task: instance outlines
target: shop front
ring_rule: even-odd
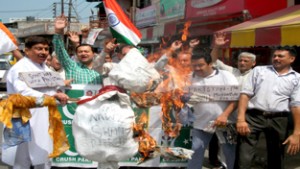
[[[230,43],[228,43],[226,47],[231,49],[231,51],[241,50],[242,49],[256,53],[258,53],[263,58],[259,58],[258,64],[268,64],[270,56],[274,47],[279,46],[295,46],[299,54],[300,50],[299,48],[300,44],[299,38],[300,36],[300,5],[296,5],[271,13],[267,15],[250,20],[245,22],[219,31],[226,33]],[[297,59],[295,65],[299,65],[299,59]],[[260,54],[264,52],[264,55]]]
[[[272,12],[286,7],[287,5],[285,0],[279,0],[275,3],[271,0],[259,1],[259,5],[252,0],[208,0],[204,1],[194,0],[187,0],[186,2],[185,21],[190,21],[192,22],[191,26],[189,30],[191,37],[198,37],[201,39],[207,39],[206,36],[212,37],[213,33],[219,30],[233,26],[239,24],[243,22]],[[205,45],[210,46],[210,42]],[[268,6],[268,8],[265,7]]]

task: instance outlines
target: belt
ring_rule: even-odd
[[[254,115],[261,115],[265,117],[265,118],[269,118],[282,117],[288,117],[290,112],[285,112],[287,111],[281,112],[272,112],[264,111],[256,109],[248,109],[249,113],[249,114]]]

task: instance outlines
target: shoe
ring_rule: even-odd
[[[210,162],[210,165],[214,167],[211,169],[226,169],[226,167],[222,162],[218,161],[213,161],[215,162]]]

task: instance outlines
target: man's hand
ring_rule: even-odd
[[[74,79],[66,79],[68,80],[64,80],[64,83],[66,87],[70,87],[71,89],[71,84],[73,80]]]
[[[67,25],[67,20],[66,16],[62,15],[57,17],[56,18],[54,23],[55,25],[55,32],[58,33],[63,33],[64,29]]]
[[[114,50],[118,45],[119,47],[119,44],[115,44],[116,38],[113,38],[113,39],[109,41],[105,44],[104,51],[105,53],[109,53],[113,51],[114,51]]]
[[[226,33],[222,32],[218,32],[214,34],[214,44],[216,47],[220,47],[224,45],[228,42],[230,41],[227,39],[226,38]]]
[[[196,92],[194,93],[188,93],[184,94],[181,98],[182,101],[188,104],[194,105],[195,104],[202,102],[207,102],[212,100],[212,99],[209,95],[200,93],[196,93]]]
[[[291,155],[294,155],[300,151],[300,142],[299,138],[300,136],[296,134],[293,134],[291,135],[285,140],[283,144],[286,145],[284,144],[288,144],[287,153]]]
[[[191,41],[190,39],[189,46],[190,48],[194,48],[201,43],[200,42],[198,39],[192,39]]]
[[[171,44],[170,49],[172,52],[177,50],[181,48],[182,46],[182,41],[178,40],[175,41]]]
[[[249,134],[251,133],[249,132],[251,132],[249,127],[246,121],[237,121],[237,130],[240,135],[245,136]]]
[[[82,29],[81,30],[81,34],[83,39],[89,38],[88,37],[89,34],[90,28],[86,27]]]
[[[69,98],[65,93],[57,93],[54,95],[52,96],[59,101],[62,105],[65,105],[67,102]]]
[[[73,31],[69,31],[71,32],[68,32],[68,37],[72,42],[73,43],[80,43],[80,38],[77,32]]]
[[[214,126],[221,127],[223,127],[227,125],[227,123],[228,117],[222,114],[221,115],[217,117],[214,123]]]

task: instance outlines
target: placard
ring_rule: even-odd
[[[91,29],[86,40],[86,43],[90,45],[94,45],[95,41],[97,38],[99,34],[103,29],[101,28],[93,28],[95,29]]]
[[[207,86],[190,86],[188,90],[191,93],[197,93],[206,94],[210,96],[212,100],[217,101],[234,101],[239,99],[240,92],[241,88],[239,85],[211,85]]]
[[[21,72],[19,73],[19,77],[23,79],[28,86],[28,87],[35,88],[50,87],[65,86],[63,78],[61,77],[59,73],[55,72],[45,71],[37,71],[35,72]]]

